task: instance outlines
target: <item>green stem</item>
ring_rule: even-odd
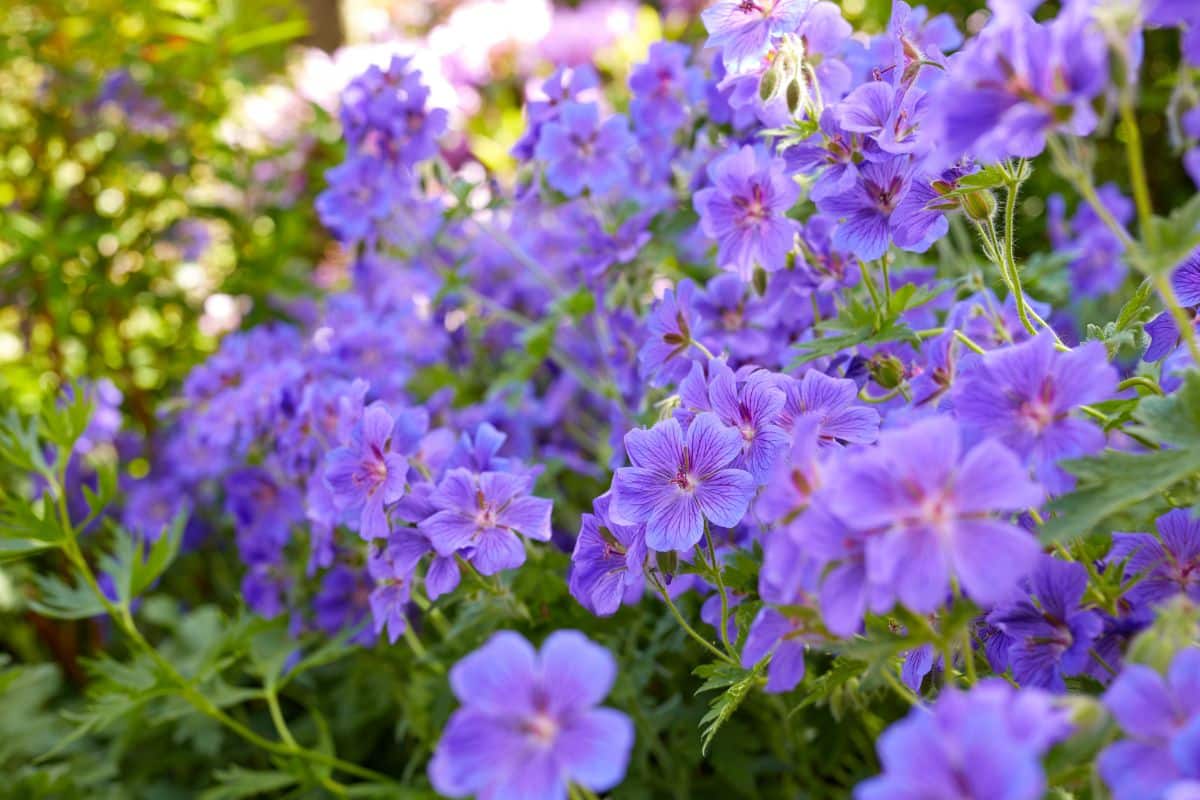
[[[954,330],[954,338],[979,355],[983,355],[987,352],[969,337],[960,330]]]
[[[662,582],[652,575],[650,580],[659,592],[677,622],[690,637],[719,659],[728,663],[737,665],[737,662],[698,633],[684,618],[670,596]]]
[[[264,696],[266,700],[272,721],[279,736],[287,746],[293,749],[297,749],[298,745],[291,732],[282,713],[276,688],[272,681],[268,681],[264,687]]]
[[[860,260],[859,263],[862,282],[866,287],[869,293],[873,307],[876,312],[876,318],[877,327],[882,317],[882,309],[877,288],[875,286],[866,263]]]
[[[1132,89],[1126,88],[1120,92],[1119,110],[1124,138],[1126,156],[1139,224],[1138,229],[1144,243],[1149,250],[1153,251],[1156,246],[1156,233],[1152,223],[1153,211],[1144,161],[1143,148],[1137,123],[1132,93]]]
[[[1146,388],[1150,393],[1162,396],[1165,394],[1157,382],[1150,378],[1145,376],[1133,376],[1120,382],[1117,388],[1118,391],[1123,391],[1132,387],[1139,386]]]
[[[858,395],[859,399],[867,403],[874,404],[878,404],[886,402],[903,393],[903,383],[883,395],[871,395],[865,386],[860,391]]]
[[[715,357],[709,349],[699,341],[695,339],[691,339],[689,343],[702,353],[706,358],[711,359]]]
[[[970,630],[969,626],[964,626],[961,634],[964,659],[966,671],[966,679],[968,686],[973,686],[977,680],[976,668]]]
[[[885,666],[881,671],[885,680],[896,693],[909,704],[913,706],[920,705],[921,701],[918,695],[917,695],[898,678],[890,667]]]
[[[152,645],[147,641],[134,620],[128,606],[114,604],[102,590],[94,573],[79,547],[75,530],[69,519],[62,483],[56,478],[53,490],[60,499],[58,511],[63,529],[67,536],[62,548],[66,557],[118,628],[136,647],[152,660],[161,673],[175,688],[180,697],[197,711],[224,726],[243,739],[259,748],[278,755],[296,757],[323,765],[373,782],[392,783],[392,779],[385,775],[318,751],[300,747],[294,742],[276,742],[262,736],[226,713],[198,689],[183,675]],[[271,707],[270,691],[265,694]],[[277,708],[272,711],[273,719]]]
[[[719,636],[730,656],[736,660],[738,656],[728,637],[728,621],[729,605],[728,594],[723,580],[721,567],[709,526],[706,521],[704,528],[704,532],[711,562],[713,576],[720,596],[721,608]]]

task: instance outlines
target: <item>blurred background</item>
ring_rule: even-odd
[[[465,0],[7,0],[0,22],[0,404],[28,409],[70,377],[106,378],[120,394],[127,426],[152,433],[160,403],[227,330],[295,312],[296,300],[345,280],[346,260],[317,223],[311,200],[322,189],[322,173],[341,159],[336,110],[340,88],[371,63],[386,64],[394,53],[413,55],[434,91],[433,102],[451,110],[453,134],[443,142],[445,156],[468,180],[507,179],[513,165],[508,152],[523,130],[524,94],[556,65],[595,61],[607,81],[623,86],[629,69],[658,37],[702,39],[698,0],[667,0],[651,7],[633,0]],[[1168,150],[1163,76],[1172,44],[1167,31],[1149,38],[1142,131],[1151,154]],[[1021,208],[1026,250],[1045,240],[1045,198],[1051,176],[1042,169]],[[1164,209],[1193,189],[1174,161],[1150,159],[1153,187]],[[891,0],[842,0],[842,12],[860,29],[876,32],[887,23]],[[966,30],[977,30],[987,18],[981,0],[933,0],[930,11],[949,11]],[[1124,169],[1117,151],[1097,163],[1117,177]],[[1050,278],[1041,295],[1053,301],[1056,288]]]

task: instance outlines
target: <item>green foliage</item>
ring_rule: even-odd
[[[269,316],[267,296],[305,291],[307,274],[325,246],[324,235],[312,221],[311,188],[292,199],[271,197],[272,188],[251,177],[258,162],[267,166],[287,150],[250,149],[223,135],[257,81],[266,81],[284,67],[284,47],[308,30],[299,0],[13,0],[0,19],[0,181],[0,365],[0,403],[33,409],[40,398],[71,378],[105,375],[121,390],[134,425],[153,429],[155,404],[215,343],[199,323],[207,296],[219,291],[248,301],[254,318]],[[117,72],[123,72],[167,124],[144,125],[97,99]],[[199,255],[187,252],[181,224],[203,224],[212,242]],[[328,164],[332,150],[316,145],[300,169],[317,177]],[[237,194],[236,203],[215,200]]]
[[[1078,478],[1075,490],[1056,499],[1048,506],[1055,515],[1041,530],[1042,541],[1050,543],[1103,534],[1119,528],[1117,521],[1122,512],[1137,507],[1144,512],[1151,510],[1143,504],[1156,502],[1161,508],[1165,494],[1182,485],[1194,497],[1194,482],[1200,471],[1200,373],[1188,372],[1182,389],[1169,397],[1144,397],[1132,416],[1139,424],[1132,430],[1161,448],[1147,452],[1128,452],[1109,450],[1098,456],[1067,461],[1063,466]]]

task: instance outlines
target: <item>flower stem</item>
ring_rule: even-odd
[[[664,585],[655,577],[651,575],[650,580],[659,592],[672,614],[681,627],[691,638],[704,647],[719,659],[727,663],[738,664],[730,656],[715,646],[695,630],[685,619],[671,598]]]
[[[1119,108],[1130,180],[1138,215],[1138,230],[1145,246],[1151,250],[1155,249],[1157,236],[1152,223],[1153,211],[1144,161],[1143,149],[1135,113],[1133,91],[1127,88],[1120,92]]]
[[[721,603],[720,628],[719,632],[720,638],[729,654],[736,660],[737,654],[728,637],[728,623],[729,605],[728,594],[724,583],[720,564],[709,526],[706,521],[704,528],[704,533],[711,560],[712,572],[719,594]]]

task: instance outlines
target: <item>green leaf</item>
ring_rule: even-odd
[[[1200,474],[1200,374],[1192,369],[1185,377],[1183,385],[1176,393],[1165,397],[1150,396],[1143,398],[1132,416],[1140,423],[1131,430],[1154,442],[1170,444],[1170,448],[1140,453],[1107,450],[1098,456],[1065,461],[1062,466],[1078,478],[1075,490],[1052,501],[1048,508],[1056,515],[1043,526],[1040,536],[1043,542],[1050,543],[1111,532],[1111,518],[1168,490],[1176,484]]]
[[[706,757],[713,739],[722,726],[730,719],[759,681],[770,660],[769,657],[761,660],[750,671],[732,664],[717,662],[699,666],[692,673],[705,679],[703,684],[697,689],[696,694],[710,691],[721,690],[720,694],[710,702],[709,709],[700,721],[701,741],[701,753]]]
[[[1169,443],[1175,447],[1187,447],[1200,448],[1200,372],[1189,370],[1185,376],[1183,384],[1177,391],[1167,396],[1151,396],[1143,398],[1134,416],[1141,424],[1133,431],[1159,443]]]
[[[77,383],[63,397],[70,396],[65,402],[53,395],[47,398],[39,415],[39,429],[43,436],[64,451],[70,451],[87,428],[94,407],[89,394]]]
[[[309,25],[303,17],[284,21],[231,37],[227,42],[227,46],[230,53],[237,55],[257,48],[279,44],[303,37],[309,33]]]
[[[33,580],[38,590],[39,597],[30,600],[30,605],[33,610],[44,616],[62,619],[84,619],[105,615],[107,610],[87,585],[70,586],[54,575],[36,575]]]
[[[214,777],[218,781],[218,785],[200,794],[201,800],[242,800],[246,798],[256,797],[296,785],[300,781],[296,776],[285,772],[250,770],[237,766],[217,771]]]
[[[1200,194],[1195,194],[1184,204],[1173,210],[1168,218],[1154,216],[1150,223],[1150,230],[1143,234],[1143,243],[1154,241],[1155,247],[1149,248],[1144,246],[1136,248],[1129,256],[1131,263],[1146,275],[1155,276],[1170,272],[1200,246]]]
[[[1162,450],[1144,454],[1136,454],[1109,450],[1096,457],[1066,461],[1062,465],[1079,479],[1075,490],[1052,501],[1048,508],[1056,515],[1041,528],[1040,539],[1047,544],[1110,531],[1104,523],[1113,516],[1166,490],[1200,470],[1200,447],[1180,450]]]

